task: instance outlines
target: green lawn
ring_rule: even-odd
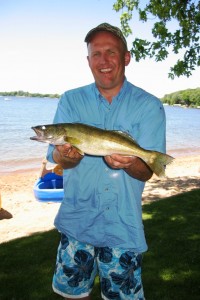
[[[144,223],[149,250],[144,256],[143,265],[143,281],[146,300],[197,300],[200,296],[200,213],[200,190],[193,191],[168,198],[149,204],[143,206],[143,213]],[[49,300],[62,298],[53,293],[51,286],[52,275],[54,270],[55,259],[57,247],[59,240],[59,234],[54,229],[48,232],[35,234],[29,237],[17,239],[0,245],[0,300],[35,300],[42,299]],[[93,299],[96,300],[100,299],[98,279],[97,278],[93,294]]]

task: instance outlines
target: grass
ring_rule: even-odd
[[[145,293],[147,300],[154,300],[158,299],[167,300],[194,300],[199,299],[200,291],[200,232],[199,228],[200,218],[200,190],[194,190],[194,191],[182,194],[144,206],[143,214],[145,227],[149,250],[144,256],[143,265],[143,277]]]
[[[149,204],[143,206],[143,216],[145,229],[149,250],[144,256],[143,263],[143,281],[146,299],[149,300],[195,300],[199,299],[200,291],[200,234],[199,226],[200,216],[200,190],[194,190],[194,191],[182,194]],[[62,298],[53,293],[51,286],[52,275],[54,270],[55,258],[60,235],[54,230],[51,231],[32,235],[29,237],[17,239],[0,245],[0,300],[35,300],[42,299],[49,300]],[[101,299],[99,283],[97,277],[92,299],[97,300]]]

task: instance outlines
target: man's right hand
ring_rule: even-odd
[[[53,154],[53,158],[56,163],[62,166],[63,169],[66,169],[75,167],[80,162],[83,157],[77,150],[77,149],[69,144],[65,144],[63,145],[55,146],[55,148]]]

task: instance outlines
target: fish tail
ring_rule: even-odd
[[[165,177],[165,167],[166,165],[171,163],[172,162],[174,158],[173,157],[166,154],[160,153],[161,152],[152,151],[147,161],[146,162],[147,164],[155,174],[159,177]]]

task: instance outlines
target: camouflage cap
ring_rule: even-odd
[[[94,33],[101,31],[106,31],[111,33],[120,38],[124,44],[127,50],[127,42],[122,32],[118,27],[111,25],[108,23],[103,23],[90,30],[87,34],[84,41],[87,43],[89,43]]]

